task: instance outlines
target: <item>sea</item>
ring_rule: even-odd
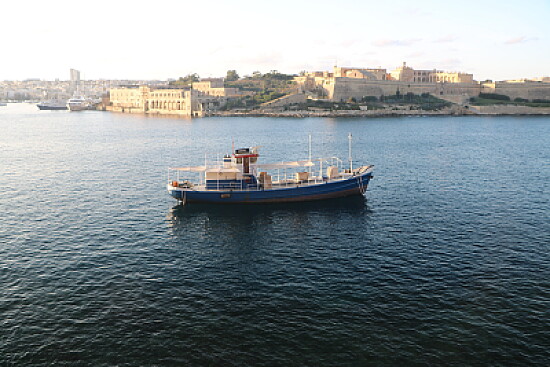
[[[89,111],[39,111],[33,104],[13,103],[0,109],[0,366],[546,366],[550,365],[550,117],[502,116],[347,118],[302,118],[217,117],[189,119]],[[306,159],[311,135],[313,157],[336,155],[348,161],[348,134],[352,135],[353,165],[374,164],[374,178],[363,196],[309,203],[234,206],[179,205],[166,192],[168,167],[202,164],[207,156],[230,153],[232,148],[260,146],[261,162]]]

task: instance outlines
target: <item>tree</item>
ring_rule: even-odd
[[[188,74],[187,76],[183,77],[179,77],[178,80],[170,84],[181,85],[189,85],[200,80],[200,76],[196,73],[192,73],[194,74]]]
[[[236,70],[228,70],[227,73],[226,77],[226,81],[236,81],[240,78]]]

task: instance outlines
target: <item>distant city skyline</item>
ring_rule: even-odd
[[[416,69],[435,69],[473,73],[476,80],[499,80],[550,76],[550,0],[533,0],[522,3],[508,0],[460,1],[448,2],[421,0],[413,3],[403,0],[396,0],[386,5],[377,1],[294,1],[262,2],[246,0],[201,2],[167,0],[145,6],[129,1],[95,1],[92,5],[62,0],[48,3],[30,0],[25,2],[9,2],[3,6],[4,14],[9,14],[0,26],[3,37],[3,57],[0,63],[0,80],[20,80],[35,78],[46,80],[69,80],[69,69],[80,70],[82,79],[155,79],[164,80],[197,73],[202,77],[224,76],[227,70],[234,69],[241,75],[277,70],[284,73],[297,73],[303,70],[330,70],[333,66],[380,67],[392,70],[404,62]]]

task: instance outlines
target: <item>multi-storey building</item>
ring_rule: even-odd
[[[226,97],[232,97],[238,95],[239,92],[237,88],[228,88],[224,87],[224,78],[206,78],[201,80],[198,82],[192,83],[192,89],[202,92],[211,96]]]
[[[390,80],[418,83],[474,83],[473,74],[457,72],[446,72],[434,69],[432,70],[417,70],[407,66],[404,61],[403,65],[397,68],[390,73]]]
[[[139,113],[169,114],[187,116],[203,116],[218,109],[226,104],[228,97],[236,94],[237,88],[223,88],[223,79],[221,79],[221,83],[217,80],[205,80],[192,84],[192,87],[177,87],[165,86],[161,87],[137,86],[131,86],[111,89],[110,93],[108,110],[124,112]]]
[[[295,78],[295,80],[302,90],[311,92],[317,96],[335,101],[347,100],[351,98],[360,99],[367,96],[377,96],[411,93],[419,94],[426,93],[443,96],[448,95],[465,95],[469,96],[478,95],[480,91],[479,83],[474,82],[472,74],[453,72],[446,72],[438,70],[416,70],[404,64],[389,73],[384,68],[366,68],[334,67],[334,72],[310,72]]]

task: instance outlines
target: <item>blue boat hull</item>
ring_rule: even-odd
[[[268,190],[228,190],[224,191],[212,190],[197,191],[190,189],[181,189],[175,188],[169,189],[170,195],[176,199],[185,203],[216,203],[227,204],[270,203],[299,202],[319,200],[344,197],[355,195],[363,195],[372,176],[372,172],[368,172],[345,180],[329,182],[321,184]]]

